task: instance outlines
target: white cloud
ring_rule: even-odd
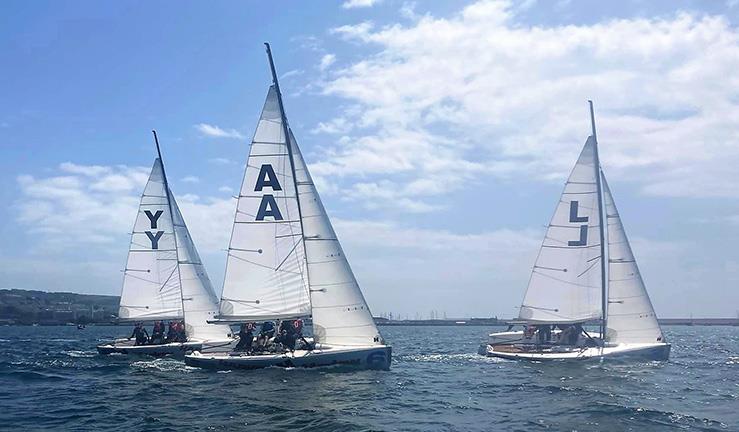
[[[403,311],[409,313],[443,308],[451,316],[514,316],[522,298],[529,272],[541,240],[537,230],[514,231],[505,229],[478,233],[460,234],[438,229],[421,229],[404,226],[389,221],[333,219],[334,226],[370,305],[374,313]]]
[[[191,176],[187,176],[181,179],[182,182],[187,183],[199,183],[200,181],[199,177],[190,175]]]
[[[224,192],[225,193],[232,194],[234,191],[232,187],[226,186],[222,186],[218,188],[219,193],[220,192]]]
[[[218,165],[226,165],[235,164],[235,162],[227,158],[223,158],[219,157],[220,158],[212,158],[207,161],[211,163]]]
[[[73,175],[53,175],[44,179],[28,175],[19,175],[17,181],[20,191],[20,198],[13,204],[17,211],[16,220],[34,239],[30,247],[41,251],[64,253],[73,249],[90,251],[97,247],[102,254],[116,253],[113,248],[125,250],[126,238],[132,227],[143,188],[148,178],[150,168],[121,166],[89,166],[64,163],[59,166],[59,171],[63,174],[77,173]],[[233,199],[200,198],[194,194],[176,194],[178,203],[193,235],[197,240],[203,239],[203,244],[196,244],[203,252],[216,252],[227,246],[234,206]]]
[[[21,197],[14,205],[17,209],[16,220],[28,233],[37,237],[37,241],[31,243],[31,248],[65,250],[79,248],[91,245],[111,244],[131,229],[142,189],[148,177],[149,169],[144,167],[110,166],[106,167],[77,165],[69,163],[64,163],[59,166],[59,171],[64,174],[43,178],[38,178],[28,175],[20,175],[17,179]]]
[[[347,0],[342,4],[342,8],[346,9],[371,7],[382,2],[382,0]]]
[[[319,66],[320,71],[324,71],[328,68],[333,64],[334,64],[336,60],[336,56],[333,54],[326,54],[322,56]]]
[[[244,139],[244,135],[238,131],[234,129],[223,129],[217,126],[204,123],[200,123],[194,126],[202,135],[209,137],[223,138]]]
[[[644,192],[657,195],[698,197],[709,196],[738,197],[739,166],[739,76],[739,33],[725,18],[684,12],[660,18],[611,19],[592,24],[529,26],[518,19],[520,8],[507,1],[476,1],[448,19],[424,15],[408,25],[395,24],[378,27],[370,22],[337,27],[329,33],[377,51],[373,54],[334,72],[334,79],[324,83],[324,93],[343,98],[352,110],[338,113],[335,119],[322,122],[313,131],[343,135],[325,151],[316,167],[317,175],[360,176],[360,183],[378,183],[377,175],[397,190],[411,178],[426,182],[447,174],[452,166],[457,177],[470,174],[559,181],[566,175],[590,131],[586,100],[594,98],[602,160],[608,176],[638,182]],[[464,183],[458,180],[445,187],[448,193]],[[414,200],[412,188],[403,197]]]

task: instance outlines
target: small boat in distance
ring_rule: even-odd
[[[217,298],[174,197],[169,187],[155,130],[153,131],[158,154],[141,198],[138,212],[132,234],[120,300],[118,321],[136,323],[138,332],[144,322],[172,321],[184,321],[184,334],[169,342],[164,338],[162,325],[160,338],[148,337],[138,341],[127,338],[119,339],[97,346],[99,354],[140,354],[157,356],[172,355],[182,355],[189,351],[207,346],[229,345],[233,340],[230,327],[226,325],[216,325],[207,323],[217,312]]]
[[[668,360],[671,345],[666,343],[640,273],[612,195],[600,165],[593,107],[589,100],[592,131],[567,181],[541,246],[517,320],[511,323],[525,325],[525,331],[509,331],[490,334],[488,342],[480,348],[480,354],[507,359],[551,360],[619,358],[657,360]],[[587,332],[585,325],[598,322],[599,331]]]
[[[188,366],[224,369],[252,369],[268,367],[302,367],[341,366],[363,369],[389,369],[391,361],[391,347],[386,344],[381,336],[325,210],[285,115],[277,76],[269,45],[265,43],[273,79],[252,142],[238,201],[228,253],[226,271],[219,312],[215,322],[240,323],[244,326],[279,320],[299,325],[301,318],[312,316],[313,342],[305,340],[301,347],[281,347],[274,343],[270,349],[222,352],[194,352],[184,358]],[[249,336],[248,346],[253,345],[250,332]]]

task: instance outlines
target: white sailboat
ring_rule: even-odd
[[[592,131],[568,179],[540,249],[518,317],[512,324],[524,324],[528,329],[524,331],[509,331],[490,334],[488,343],[481,347],[481,354],[508,359],[549,360],[607,358],[636,358],[668,360],[671,345],[666,343],[647,293],[611,193],[600,165],[592,101],[590,105]],[[592,322],[600,323],[600,332],[588,332],[581,327]],[[605,214],[606,224],[601,223]]]
[[[216,296],[175,199],[168,185],[157,138],[154,132],[158,155],[142,195],[136,220],[131,237],[130,247],[125,270],[119,309],[119,322],[141,322],[183,320],[185,325],[186,342],[136,345],[134,340],[123,338],[96,347],[101,354],[115,353],[157,355],[180,354],[207,346],[228,345],[232,340],[230,326],[209,324],[207,320],[212,319],[218,309]]]
[[[312,317],[314,339],[312,346],[292,351],[251,353],[237,352],[204,353],[195,352],[185,358],[187,365],[222,368],[305,367],[340,365],[362,368],[388,369],[391,362],[391,348],[383,340],[330,222],[286,118],[278,81],[269,45],[265,43],[273,78],[251,146],[237,207],[228,255],[225,279],[217,322],[238,323]]]

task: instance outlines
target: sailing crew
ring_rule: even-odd
[[[168,327],[168,329],[166,339],[166,343],[170,343],[176,341],[176,324],[174,321],[170,321]]]
[[[281,322],[279,329],[279,334],[276,341],[282,344],[286,348],[291,351],[295,351],[295,347],[298,337],[298,327],[302,328],[302,324],[299,323],[300,320],[285,320]]]
[[[537,327],[538,339],[537,337],[538,344],[543,344],[549,342],[551,338],[551,329],[550,325],[539,325]]]
[[[149,335],[147,331],[141,322],[136,322],[132,335],[127,339],[135,338],[135,346],[144,345],[148,343],[149,339]]]
[[[239,334],[239,341],[233,351],[243,351],[247,352],[251,351],[253,340],[253,332],[255,327],[253,323],[242,323]]]
[[[156,321],[154,325],[150,341],[150,344],[157,345],[163,343],[164,339],[164,321]]]
[[[273,322],[269,321],[265,321],[262,325],[259,334],[257,338],[257,346],[263,347],[267,345],[268,340],[274,336],[275,332],[275,327]]]
[[[187,339],[185,329],[184,321],[177,321],[175,326],[176,332],[176,341],[179,342],[183,342],[181,343],[187,342]]]

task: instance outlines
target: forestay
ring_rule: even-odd
[[[227,266],[218,319],[230,321],[239,321],[296,317],[310,315],[310,303],[306,273],[305,255],[294,181],[282,124],[282,116],[274,85],[269,90],[251,146],[243,181],[239,196],[227,260]]]
[[[607,325],[607,341],[615,343],[645,343],[663,341],[663,336],[627,237],[619,214],[604,175],[602,175],[602,183],[604,188],[605,204],[607,219],[609,270]]]
[[[183,317],[177,259],[172,221],[164,185],[163,170],[160,159],[156,159],[141,199],[138,212],[132,234],[129,252],[124,275],[119,311],[119,318],[123,320],[156,320],[177,319]]]
[[[602,287],[601,278],[599,226],[600,220],[596,174],[599,170],[595,152],[595,139],[591,136],[587,141],[568,179],[547,231],[531,275],[528,287],[519,314],[519,319],[529,322],[556,323],[579,322],[601,318],[601,293]]]
[[[313,323],[313,331],[317,342],[330,345],[378,345],[384,343],[375,324],[370,311],[329,219],[292,132],[290,138],[300,199],[309,276]]]
[[[177,248],[178,268],[180,277],[182,301],[186,331],[188,339],[205,340],[222,340],[228,338],[231,331],[228,325],[208,324],[207,321],[213,319],[218,309],[218,300],[208,276],[174,197],[170,189],[170,197]]]

